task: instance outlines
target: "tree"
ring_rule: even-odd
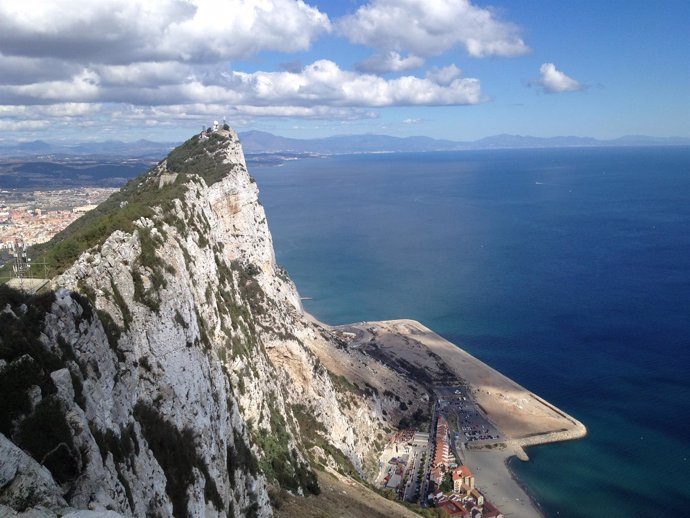
[[[446,473],[440,485],[439,489],[443,492],[445,493],[450,492],[453,490],[453,483],[452,476],[450,472],[449,472],[447,473]]]

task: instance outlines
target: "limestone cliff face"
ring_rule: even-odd
[[[271,237],[255,183],[248,173],[239,140],[233,131],[222,131],[190,140],[195,159],[173,154],[140,179],[133,189],[176,193],[153,207],[146,217],[138,217],[128,231],[116,230],[101,243],[85,251],[55,281],[55,294],[41,297],[41,319],[35,319],[31,350],[5,349],[0,363],[0,382],[12,385],[23,404],[7,409],[0,436],[0,509],[21,511],[42,505],[45,513],[84,509],[138,516],[271,516],[267,484],[277,485],[297,493],[317,490],[311,466],[322,465],[367,476],[372,470],[374,449],[388,423],[376,387],[355,387],[323,366],[338,347],[332,332],[303,314],[296,287],[276,264]],[[7,300],[1,308],[3,324],[26,328],[36,300]],[[14,379],[25,369],[33,375]]]

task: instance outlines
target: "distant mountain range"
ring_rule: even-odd
[[[0,143],[0,155],[17,157],[30,156],[47,156],[51,155],[66,156],[115,156],[157,160],[166,155],[180,143],[163,143],[144,140],[140,140],[133,142],[125,142],[113,140],[101,142],[65,143],[50,143],[40,140],[26,142],[20,142]]]
[[[304,153],[337,154],[377,152],[407,152],[456,150],[577,147],[625,146],[648,146],[673,145],[690,146],[690,138],[670,137],[627,136],[610,140],[603,140],[587,137],[562,136],[546,138],[503,134],[484,138],[474,141],[460,141],[442,140],[418,136],[405,138],[376,134],[335,136],[313,139],[301,139],[287,138],[260,131],[251,131],[239,134],[245,153],[249,154],[272,153]]]
[[[283,137],[260,131],[250,131],[239,134],[244,151],[248,155],[284,153],[340,154],[382,152],[418,152],[429,151],[534,148],[625,146],[690,146],[690,138],[672,137],[626,136],[609,140],[603,140],[587,137],[561,136],[548,138],[503,134],[472,141],[457,141],[437,139],[422,136],[402,137],[375,134],[353,135],[343,135],[312,139],[299,139]],[[47,157],[51,155],[76,156],[115,156],[157,160],[179,144],[174,142],[164,143],[141,140],[128,143],[120,141],[90,142],[63,144],[36,140],[28,142],[0,144],[0,156],[14,156],[18,157],[35,156]]]

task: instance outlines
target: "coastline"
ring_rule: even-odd
[[[510,469],[509,464],[510,460],[517,455],[507,447],[504,451],[488,450],[472,450],[464,452],[463,462],[475,473],[476,485],[491,503],[495,505],[503,514],[512,518],[545,518],[537,501],[527,488]]]
[[[518,476],[511,468],[511,462],[513,461],[513,457],[509,457],[505,459],[505,465],[506,469],[510,474],[516,484],[518,484],[529,498],[533,506],[538,511],[540,518],[547,518],[543,510],[541,505],[535,496],[529,488]],[[525,461],[516,457],[516,461],[525,462]]]
[[[415,320],[391,320],[389,321],[365,322],[331,328],[350,335],[348,348],[362,352],[373,360],[390,364],[411,364],[446,382],[449,372],[470,389],[471,397],[486,417],[503,435],[492,448],[463,449],[462,456],[471,469],[476,469],[476,484],[503,514],[516,518],[545,518],[538,502],[510,469],[509,462],[513,456],[523,461],[529,460],[523,447],[576,439],[586,436],[586,427],[576,419],[442,337]],[[435,386],[428,386],[431,392]]]

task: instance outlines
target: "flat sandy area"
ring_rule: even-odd
[[[586,435],[586,429],[580,422],[551,405],[531,392],[474,357],[459,347],[449,342],[418,322],[411,320],[396,320],[392,321],[366,322],[338,328],[347,329],[356,334],[351,346],[360,348],[373,356],[385,357],[395,362],[417,366],[434,378],[441,380],[440,385],[452,382],[449,372],[468,385],[476,402],[492,422],[502,431],[506,438],[513,440],[515,444],[531,445],[580,437]]]

